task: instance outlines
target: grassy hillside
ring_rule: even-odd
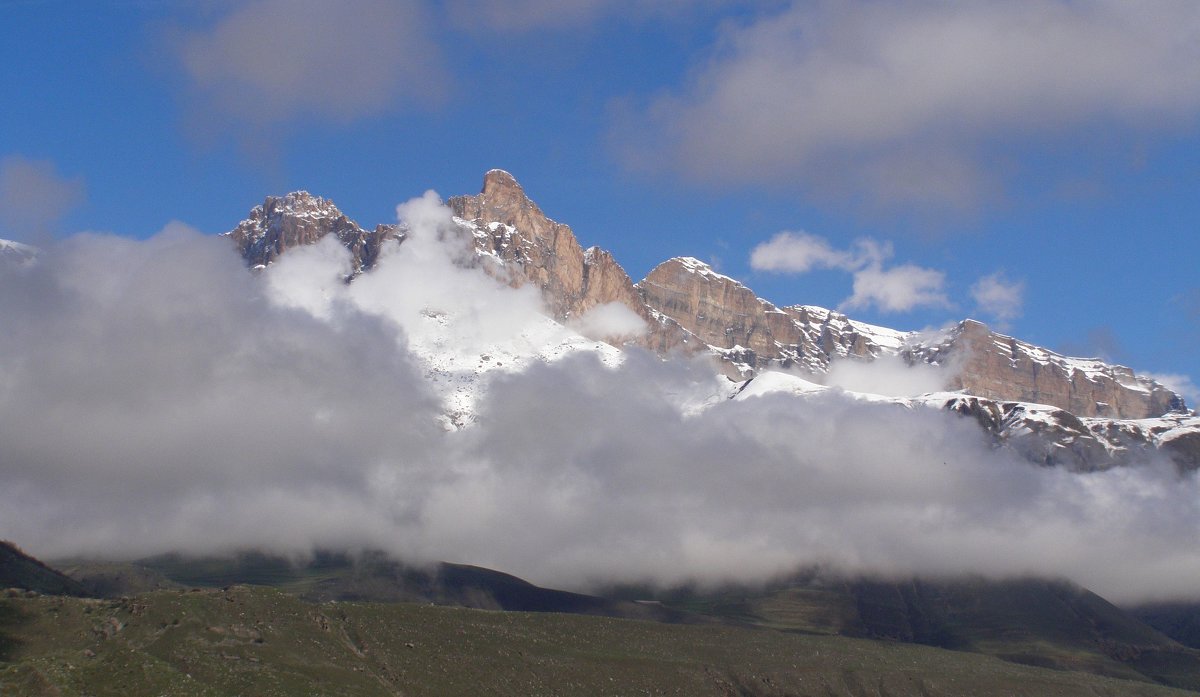
[[[220,558],[156,557],[135,565],[77,564],[68,569],[87,587],[113,597],[176,584],[213,587],[242,583],[269,585],[307,601],[419,602],[494,610],[555,612],[678,622],[746,625],[785,632],[888,640],[984,654],[1015,663],[1200,689],[1200,651],[1184,646],[1090,592],[1067,583],[1030,579],[999,582],[981,579],[946,581],[896,581],[829,579],[815,574],[763,589],[728,589],[723,592],[659,593],[644,588],[616,594],[624,600],[540,588],[510,575],[476,567],[444,564],[427,567],[410,567],[379,554],[352,555],[323,553],[301,561],[252,553]],[[657,596],[659,604],[631,602]]]
[[[236,584],[265,585],[275,587],[309,601],[421,602],[483,609],[587,614],[667,621],[698,620],[663,607],[538,587],[512,575],[474,566],[442,563],[425,567],[406,565],[379,553],[350,554],[323,552],[301,561],[253,552],[223,557],[191,557],[164,555],[126,564],[72,561],[61,565],[68,574],[103,597],[115,597],[168,587],[221,587]]]
[[[678,609],[784,631],[896,640],[986,654],[1017,663],[1157,682],[1200,690],[1200,651],[1184,646],[1089,591],[1065,582],[1033,579],[998,581],[967,579],[939,582],[914,580],[901,582],[807,579],[763,590],[732,589],[719,594],[668,596],[663,600]]]
[[[1193,648],[1200,649],[1200,603],[1157,603],[1141,606],[1130,611],[1131,615],[1175,640]]]
[[[1141,696],[1186,694],[1150,684],[1014,664],[986,656],[909,644],[714,625],[681,625],[566,614],[501,612],[411,604],[309,603],[273,588],[237,586],[226,590],[158,591],[118,601],[45,596],[0,598],[0,694],[41,695],[363,695],[679,694],[684,695],[986,695]]]

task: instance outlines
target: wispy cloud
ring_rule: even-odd
[[[30,240],[43,234],[68,212],[84,199],[85,188],[82,178],[62,176],[52,161],[31,159],[18,155],[10,155],[0,159],[0,220],[4,234],[14,238]]]
[[[444,4],[452,21],[458,26],[468,31],[482,32],[495,31],[523,33],[538,30],[579,30],[607,18],[616,17],[626,20],[641,20],[652,19],[667,20],[691,17],[715,9],[748,5],[765,4],[760,0],[511,0],[501,3],[488,0],[448,0]]]
[[[1147,7],[1117,1],[1020,0],[965,3],[923,0],[884,3],[856,0],[852,2],[802,2],[742,25],[731,25],[686,86],[653,100],[634,123],[653,134],[634,147],[687,176],[722,182],[793,182],[810,193],[874,205],[970,210],[1001,196],[1015,160],[1002,144],[1034,134],[1078,136],[1078,125],[1099,124],[1106,141],[1119,129],[1145,134],[1191,127],[1200,107],[1200,7],[1188,0],[1164,0]]]
[[[907,264],[885,268],[884,263],[894,255],[892,244],[867,238],[859,239],[851,249],[837,250],[824,238],[810,233],[785,231],[758,245],[751,251],[750,264],[755,270],[784,273],[804,273],[816,269],[835,269],[853,274],[853,294],[841,303],[840,308],[855,309],[874,307],[884,312],[906,312],[922,307],[948,307],[950,303],[944,291],[945,275],[942,271]]]
[[[183,31],[173,38],[198,120],[217,118],[260,128],[310,117],[341,123],[415,104],[430,105],[444,97],[447,83],[437,44],[430,40],[432,30],[429,15],[421,3],[374,0],[346,0],[334,3],[317,0],[252,0],[238,4],[208,29]]]
[[[1020,316],[1023,308],[1025,283],[1008,279],[1003,272],[999,271],[979,279],[970,289],[977,311],[1000,322],[1001,326],[1006,326],[1010,322]]]

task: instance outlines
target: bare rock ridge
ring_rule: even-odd
[[[855,321],[829,309],[802,305],[779,307],[757,296],[751,289],[696,259],[684,256],[661,263],[636,285],[609,252],[593,247],[584,251],[569,226],[552,220],[529,198],[511,173],[499,169],[486,172],[480,194],[451,197],[448,202],[456,224],[470,241],[484,270],[516,287],[532,283],[540,289],[550,315],[567,323],[600,305],[619,302],[645,320],[648,331],[634,342],[655,351],[708,351],[720,358],[724,373],[734,379],[746,379],[767,368],[798,369],[818,376],[828,371],[832,361],[843,359],[872,360],[889,355],[911,363],[955,366],[956,381],[947,387],[996,402],[1023,402],[1050,405],[1079,417],[1143,419],[1185,409],[1184,400],[1171,390],[1124,367],[1110,365],[1095,359],[1071,358],[995,332],[971,319],[937,332],[903,332]],[[352,253],[355,273],[371,268],[388,239],[403,241],[406,232],[397,225],[381,225],[367,232],[328,201],[303,191],[269,198],[228,234],[250,267],[266,266],[292,246],[311,244],[331,233]]]
[[[989,330],[983,323],[968,319],[940,332],[903,332],[859,322],[824,308],[800,305],[780,308],[756,296],[749,288],[698,260],[685,257],[664,261],[636,285],[646,305],[674,320],[718,351],[747,377],[769,367],[787,368],[796,367],[813,374],[824,374],[835,359],[871,360],[886,355],[901,357],[909,363],[954,364],[956,376],[948,387],[989,399],[1052,405],[1080,416],[1131,419],[1154,417],[1186,408],[1182,398],[1169,389],[1122,366],[1113,366],[1096,359],[1071,358]]]
[[[478,195],[453,197],[447,202],[456,219],[474,229],[477,251],[501,261],[504,271],[488,269],[515,286],[533,283],[541,290],[547,307],[556,320],[569,321],[600,305],[619,302],[647,322],[648,332],[636,342],[660,353],[690,344],[702,348],[674,322],[658,316],[644,303],[629,276],[608,252],[597,247],[583,249],[569,226],[552,220],[530,199],[512,175],[504,170],[494,169],[485,174],[482,190]]]
[[[233,240],[242,256],[251,267],[265,267],[290,248],[312,244],[331,233],[351,252],[355,273],[367,269],[374,265],[383,243],[391,239],[403,238],[403,234],[397,225],[379,225],[372,231],[366,231],[346,216],[329,200],[298,190],[281,197],[269,197],[233,230],[225,234]]]
[[[1200,470],[1200,418],[1182,411],[1155,418],[1119,419],[1100,417],[1079,417],[1065,410],[1046,405],[1011,401],[998,401],[965,393],[931,404],[977,421],[996,446],[1009,448],[1030,462],[1050,466],[1062,466],[1073,471],[1091,471],[1133,464],[1157,453],[1174,463],[1180,471]]]
[[[1123,419],[1139,419],[1160,416],[1172,411],[1182,411],[1186,406],[1180,396],[1153,380],[1136,375],[1128,367],[1111,365],[1097,359],[1067,357],[1014,338],[990,331],[984,324],[973,320],[966,320],[955,326],[942,345],[925,347],[921,357],[927,360],[933,355],[960,356],[962,361],[953,388],[986,398],[1053,405],[1082,417],[1111,417]]]

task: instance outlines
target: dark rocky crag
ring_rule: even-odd
[[[232,239],[240,254],[250,267],[265,267],[290,248],[312,244],[332,233],[351,253],[354,273],[371,268],[375,263],[382,247],[389,239],[403,239],[403,231],[396,225],[378,225],[373,231],[367,231],[345,215],[330,201],[302,190],[279,197],[268,197],[263,204],[252,209],[250,216],[226,235]]]

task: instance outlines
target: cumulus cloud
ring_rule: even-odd
[[[906,312],[921,307],[947,307],[950,303],[944,291],[945,276],[943,272],[908,264],[886,268],[883,264],[895,254],[891,244],[868,238],[858,239],[852,249],[836,250],[825,238],[807,233],[785,231],[756,246],[751,253],[750,266],[756,270],[790,273],[804,273],[814,269],[836,269],[853,273],[853,294],[838,306],[844,309],[860,309],[873,306],[884,312]]]
[[[968,209],[997,197],[1004,184],[998,165],[1002,155],[1012,164],[1010,143],[1030,136],[1079,135],[1081,126],[1099,124],[1107,141],[1117,127],[1141,134],[1190,125],[1200,110],[1200,7],[1188,0],[1163,0],[1148,7],[1116,1],[1027,0],[963,3],[923,0],[884,3],[856,0],[852,2],[804,2],[729,28],[686,86],[653,100],[635,120],[636,128],[653,134],[630,150],[662,142],[645,160],[663,160],[685,174],[725,182],[794,181],[809,191],[873,204]]]
[[[950,302],[944,292],[945,274],[940,271],[906,264],[885,269],[878,265],[869,266],[855,273],[853,284],[853,294],[838,307],[844,309],[857,309],[874,306],[884,312],[905,312],[923,306],[948,307]]]
[[[969,289],[978,311],[999,321],[1002,326],[1021,315],[1024,299],[1025,284],[1021,281],[1013,281],[1007,278],[1004,273],[999,271],[981,278]]]
[[[309,116],[343,123],[395,108],[399,100],[429,105],[444,97],[444,74],[437,46],[429,40],[431,22],[421,3],[380,0],[346,0],[334,3],[317,0],[253,0],[239,4],[210,29],[186,32],[176,39],[178,56],[203,117],[218,116],[259,127]]]
[[[834,249],[825,238],[804,232],[793,232],[785,231],[777,234],[768,241],[757,245],[752,251],[750,261],[751,266],[754,270],[795,273],[805,273],[814,269],[835,269],[852,270],[862,265],[852,252]]]
[[[549,584],[577,588],[613,581],[757,581],[815,563],[850,572],[1067,576],[1117,600],[1195,595],[1200,553],[1192,543],[1200,517],[1198,478],[1157,462],[1085,475],[1030,465],[990,446],[973,421],[944,412],[854,400],[834,389],[806,397],[772,394],[685,410],[680,399],[710,392],[721,381],[707,364],[667,360],[633,350],[618,369],[584,351],[497,375],[479,403],[477,424],[451,433],[440,428],[439,372],[425,361],[544,324],[535,290],[511,289],[475,269],[457,267],[463,276],[442,277],[465,244],[432,193],[399,208],[411,237],[386,251],[378,268],[345,285],[346,254],[333,244],[294,249],[262,273],[248,272],[225,239],[202,236],[179,224],[146,241],[85,234],[48,248],[36,266],[0,265],[0,536],[40,555],[99,554],[134,556],[170,550],[212,552],[255,547],[294,553],[321,547],[375,547],[413,561],[445,559],[487,565]],[[511,313],[488,325],[492,313]]]
[[[896,397],[907,397],[945,390],[955,371],[951,366],[936,366],[926,363],[908,364],[899,356],[882,356],[874,360],[842,359],[831,362],[828,372],[823,381],[825,385],[856,392]]]
[[[646,322],[630,308],[619,302],[611,302],[591,307],[570,325],[584,336],[599,340],[628,340],[644,334],[647,330]]]
[[[65,177],[60,174],[53,162],[46,160],[34,160],[18,155],[9,155],[0,160],[0,222],[3,226],[4,234],[12,237],[29,239],[44,232],[71,209],[82,201],[84,194],[84,185],[82,179]]]

